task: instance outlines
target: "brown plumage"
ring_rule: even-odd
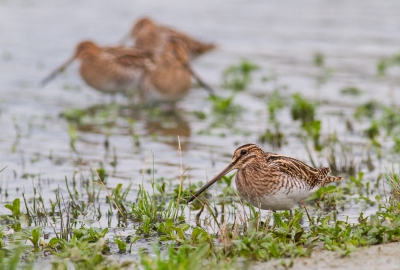
[[[156,24],[154,21],[149,18],[145,17],[138,20],[135,24],[131,31],[131,35],[135,40],[135,47],[148,49],[150,50],[157,51],[165,45],[166,41],[172,38],[179,40],[185,44],[188,48],[189,56],[192,59],[197,57],[216,48],[216,44],[202,42],[188,35],[174,29],[161,25]]]
[[[149,63],[146,67],[144,73],[145,75],[141,85],[141,94],[144,99],[150,102],[166,102],[164,101],[174,102],[180,99],[187,94],[191,86],[191,73],[188,67],[187,53],[182,46],[171,42],[169,42],[164,46],[162,51],[154,56],[154,63]]]
[[[289,210],[296,206],[299,202],[311,195],[322,186],[342,179],[341,177],[329,176],[330,169],[326,167],[316,169],[296,159],[289,157],[273,153],[265,152],[258,146],[254,144],[247,144],[236,149],[231,162],[225,169],[210,181],[191,198],[189,200],[190,203],[205,190],[224,175],[233,170],[237,169],[236,182],[236,186],[240,196],[255,206],[262,209],[277,210]]]
[[[212,88],[202,81],[199,76],[195,73],[191,67],[189,60],[188,50],[185,44],[178,39],[170,38],[163,47],[162,51],[154,55],[154,63],[149,63],[146,67],[144,77],[141,86],[141,94],[144,99],[149,102],[175,102],[177,101],[187,94],[191,86],[191,77],[195,78],[200,85],[213,94]]]
[[[83,41],[78,44],[72,57],[48,76],[40,82],[43,86],[55,77],[75,60],[79,59],[81,63],[79,71],[82,78],[87,84],[100,92],[114,94],[118,92],[127,93],[138,87],[142,79],[144,72],[144,65],[150,61],[152,54],[144,50],[120,47],[100,47],[91,41]]]
[[[101,92],[114,94],[118,92],[129,94],[136,89],[139,89],[143,101],[152,103],[157,102],[176,102],[188,93],[191,86],[191,78],[193,77],[207,90],[211,92],[214,91],[209,86],[200,79],[190,66],[187,49],[181,41],[171,38],[165,44],[160,52],[156,53],[148,50],[136,48],[116,47],[101,47],[90,41],[85,41],[78,44],[73,57],[54,71],[42,81],[42,85],[46,84],[61,72],[76,59],[80,59],[81,65],[79,70],[81,76],[88,85]]]

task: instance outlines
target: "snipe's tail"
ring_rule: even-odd
[[[324,184],[322,185],[324,185],[334,182],[343,180],[342,179],[342,177],[330,176],[329,176],[324,180]]]
[[[328,175],[331,171],[329,167],[323,167],[319,169],[318,168],[318,173],[317,175],[318,179],[321,183],[321,186],[323,186],[330,183],[342,180],[342,177],[330,176]]]

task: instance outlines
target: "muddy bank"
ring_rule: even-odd
[[[313,252],[310,258],[298,258],[293,261],[293,267],[290,269],[297,270],[332,269],[380,269],[391,270],[400,269],[400,242],[378,245],[358,249],[346,257],[341,257],[338,253],[324,250]],[[252,270],[271,269],[286,269],[284,265],[290,265],[290,259],[285,260],[274,260],[264,263],[258,263],[251,268]]]

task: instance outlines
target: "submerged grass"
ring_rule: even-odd
[[[251,74],[255,71],[259,69],[259,66],[247,60],[243,60],[237,65],[231,65],[224,71],[223,75],[224,87],[231,90],[236,91],[242,91],[246,89],[252,80]]]
[[[385,76],[388,68],[400,64],[400,53],[398,53],[391,56],[380,59],[377,64],[377,72],[378,76]]]

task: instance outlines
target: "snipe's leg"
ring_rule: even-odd
[[[304,200],[302,200],[302,204],[305,210],[308,217],[310,224],[312,222],[311,218],[309,214],[306,206]]]

